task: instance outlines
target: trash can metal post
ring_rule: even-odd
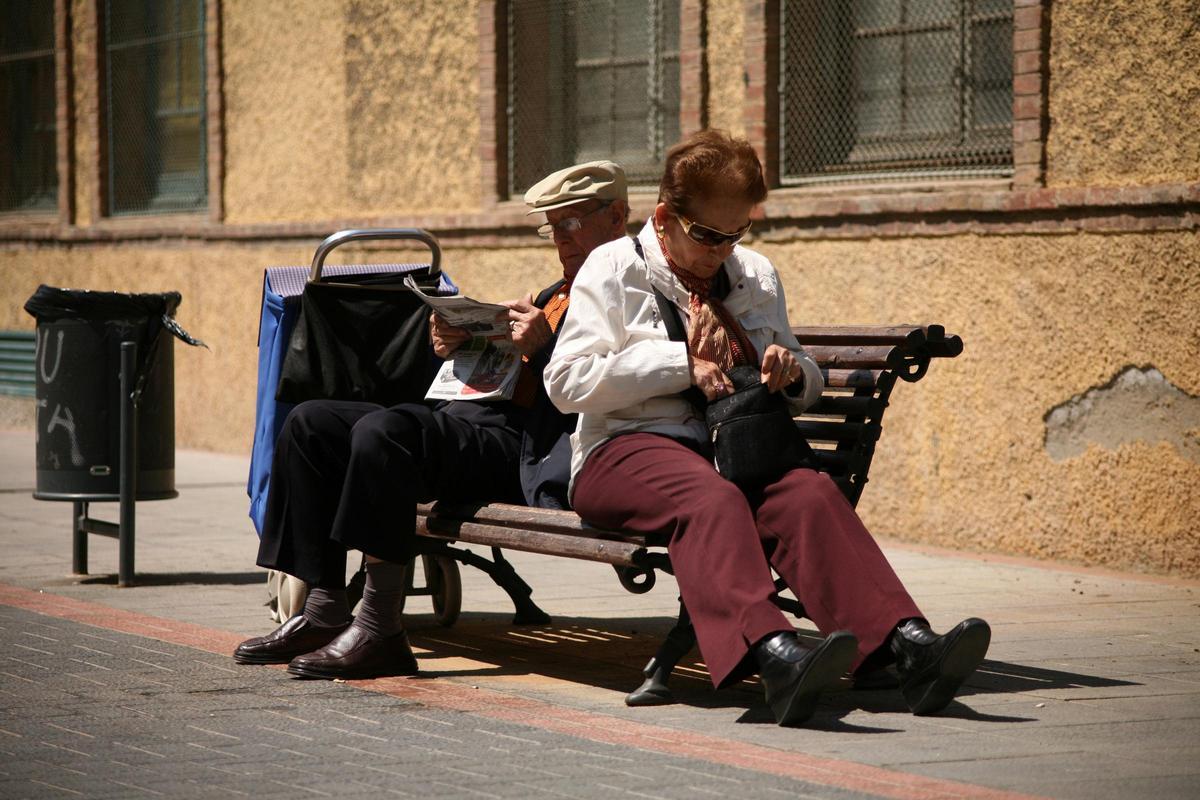
[[[73,503],[73,531],[72,535],[73,547],[72,572],[77,575],[86,575],[88,571],[88,532],[85,528],[85,522],[88,512],[88,501],[76,500]]]
[[[118,586],[123,587],[131,586],[134,579],[135,530],[135,512],[137,477],[137,404],[134,396],[136,377],[137,344],[133,341],[123,341],[120,346],[120,390],[121,394],[120,421],[119,548]]]

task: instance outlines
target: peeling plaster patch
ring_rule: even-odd
[[[1088,445],[1095,444],[1110,450],[1127,443],[1165,441],[1173,445],[1187,458],[1200,463],[1200,397],[1191,396],[1167,381],[1161,372],[1151,366],[1145,369],[1131,366],[1121,371],[1106,385],[1093,388],[1052,409],[1045,417],[1046,432],[1045,447],[1052,459],[1059,461],[1082,454]]]

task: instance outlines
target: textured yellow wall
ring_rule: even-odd
[[[956,360],[934,363],[925,381],[898,385],[861,511],[874,531],[912,541],[1194,576],[1200,575],[1200,468],[1173,442],[1136,442],[1109,449],[1093,446],[1077,457],[1056,461],[1046,453],[1044,417],[1053,407],[1106,382],[1128,365],[1157,367],[1180,390],[1200,396],[1200,233],[978,236],[798,242],[760,246],[783,274],[794,324],[938,322],[964,337],[966,352]],[[306,264],[315,242],[289,246],[199,245],[0,249],[0,284],[18,288],[0,312],[0,329],[32,325],[18,306],[39,282],[128,291],[180,290],[180,323],[210,344],[212,352],[177,346],[177,445],[247,453],[252,429],[261,267],[278,263]],[[548,245],[504,249],[448,248],[444,267],[467,293],[485,300],[507,299],[519,291],[534,291],[556,278],[556,259]],[[367,260],[386,260],[398,255],[381,252]],[[341,251],[333,261],[357,258]],[[835,309],[826,298],[841,297]]]
[[[477,17],[475,3],[465,0],[429,0],[396,3],[385,0],[348,0],[305,4],[301,14],[291,4],[232,0],[223,3],[225,68],[226,222],[248,223],[475,210],[480,206]]]
[[[712,0],[707,7],[707,51],[709,84],[708,117],[710,127],[724,129],[738,136],[745,136],[743,112],[745,97],[745,53],[744,48],[745,12],[742,2],[735,0]]]
[[[1200,54],[1200,3],[1196,0],[1109,0],[1099,3],[1088,0],[1057,0],[1052,4],[1049,109],[1051,126],[1047,145],[1048,185],[1124,185],[1200,181]]]
[[[981,236],[810,242],[762,246],[783,273],[793,323],[939,322],[965,339],[965,353],[953,361],[935,362],[923,382],[897,387],[861,510],[872,529],[915,541],[983,551],[1008,552],[1195,576],[1200,573],[1200,465],[1171,443],[1139,442],[1108,450],[1093,446],[1077,457],[1055,462],[1046,452],[1044,417],[1052,408],[1110,380],[1127,365],[1157,367],[1171,383],[1193,396],[1200,395],[1200,235],[1193,233],[1113,235]],[[827,296],[847,299],[848,310],[831,309]]]

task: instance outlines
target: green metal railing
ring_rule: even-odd
[[[36,370],[35,356],[36,344],[35,333],[31,331],[0,331],[0,394],[27,397],[34,397]]]

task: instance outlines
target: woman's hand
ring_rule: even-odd
[[[761,368],[761,382],[766,384],[770,392],[775,392],[788,386],[800,377],[802,370],[793,353],[787,349],[777,344],[770,344],[765,351]]]
[[[472,334],[466,329],[450,325],[436,313],[431,313],[429,326],[431,339],[435,355],[443,359],[450,357],[460,346],[472,338]]]
[[[526,356],[533,356],[548,344],[553,334],[544,311],[533,305],[532,295],[528,295],[523,299],[500,303],[509,309],[506,314],[498,315],[496,319],[508,319],[510,337],[517,350]]]
[[[691,384],[698,388],[708,400],[712,401],[733,391],[732,383],[721,369],[713,362],[697,358],[690,357]]]

